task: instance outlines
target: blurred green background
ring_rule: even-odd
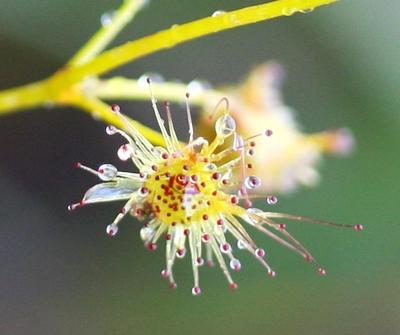
[[[71,166],[78,160],[93,166],[106,162],[117,162],[115,153],[121,141],[105,136],[103,124],[75,109],[38,109],[0,118],[0,232],[1,242],[0,333],[5,334],[258,334],[400,334],[399,235],[398,209],[399,205],[400,81],[400,31],[399,26],[400,4],[398,0],[345,1],[304,14],[299,14],[249,26],[207,37],[142,59],[117,71],[133,78],[150,71],[162,73],[166,78],[187,81],[200,77],[216,84],[239,81],[256,64],[275,58],[289,73],[284,88],[285,101],[299,112],[297,116],[308,132],[343,126],[351,128],[357,140],[357,151],[348,159],[327,158],[321,168],[323,179],[316,189],[303,189],[289,196],[281,196],[277,211],[301,214],[346,223],[362,223],[367,229],[362,233],[298,224],[291,231],[308,246],[327,268],[329,275],[323,278],[295,255],[255,232],[256,239],[267,248],[279,276],[272,281],[250,256],[243,255],[243,271],[236,276],[240,289],[235,293],[229,289],[219,269],[204,269],[201,274],[204,295],[194,298],[190,292],[192,281],[188,259],[176,264],[179,290],[170,290],[159,274],[165,261],[161,247],[154,255],[144,249],[138,234],[140,224],[132,220],[125,220],[117,239],[106,237],[105,227],[114,217],[119,204],[90,207],[71,214],[66,211],[67,204],[78,199],[96,180]],[[98,28],[101,14],[118,6],[121,1],[2,0],[0,14],[0,89],[6,88],[46,77],[62,65]],[[117,39],[116,44],[180,23],[210,15],[217,9],[232,10],[261,1],[192,1],[153,1]],[[123,103],[124,111],[147,124],[153,124],[148,103]]]

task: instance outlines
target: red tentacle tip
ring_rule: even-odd
[[[281,230],[285,230],[286,228],[286,224],[282,223],[280,224],[279,225],[279,229]]]
[[[362,224],[356,224],[355,226],[354,224],[354,229],[357,231],[362,231],[364,228]]]
[[[238,284],[234,282],[233,281],[230,285],[230,288],[234,290],[238,289]]]
[[[247,208],[247,209],[252,207],[253,205],[252,201],[248,199],[245,199],[244,203],[244,207]]]
[[[198,286],[194,286],[192,289],[192,294],[195,296],[197,296],[201,294],[201,288]]]
[[[111,110],[115,113],[119,113],[120,111],[120,106],[116,104],[112,104],[111,106]]]
[[[268,138],[269,137],[273,135],[273,131],[271,129],[267,129],[265,132],[265,134]]]
[[[311,255],[307,254],[306,255],[305,253],[304,258],[306,262],[310,262],[314,259],[313,258]]]
[[[166,269],[163,269],[161,272],[161,276],[164,278],[168,278],[170,274],[169,273]]]
[[[157,244],[155,243],[149,243],[147,247],[149,251],[153,251],[152,252],[156,250],[157,248]]]
[[[211,268],[215,266],[214,262],[212,260],[208,260],[207,262],[207,266]]]

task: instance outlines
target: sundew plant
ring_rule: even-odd
[[[279,0],[230,12],[218,10],[209,17],[180,25],[174,24],[170,28],[108,50],[104,50],[117,34],[147,3],[143,0],[126,0],[119,9],[102,17],[102,27],[70,60],[65,66],[48,78],[38,82],[0,92],[0,115],[39,106],[74,106],[109,124],[106,129],[108,135],[120,134],[126,142],[117,151],[119,159],[133,162],[134,170],[127,172],[118,171],[112,164],[103,164],[96,170],[77,162],[76,166],[99,177],[103,181],[88,190],[81,201],[67,207],[71,210],[97,202],[121,201],[125,202],[117,216],[106,228],[107,235],[116,236],[121,220],[126,216],[132,216],[144,223],[140,233],[145,245],[151,251],[156,250],[161,240],[165,240],[166,265],[161,273],[173,288],[178,287],[172,271],[176,260],[190,254],[194,281],[192,291],[193,295],[201,294],[199,269],[205,263],[213,267],[215,259],[232,289],[238,288],[230,272],[241,270],[241,263],[226,237],[229,233],[236,241],[238,248],[250,252],[272,278],[276,275],[270,264],[267,253],[250,235],[249,230],[258,230],[315,265],[320,276],[327,272],[315,258],[288,230],[285,220],[352,228],[358,232],[364,228],[359,224],[341,224],[299,216],[261,210],[253,206],[254,199],[264,198],[267,205],[274,205],[278,198],[270,192],[289,192],[301,184],[313,186],[319,178],[315,166],[323,152],[344,154],[352,149],[352,138],[349,130],[341,129],[303,135],[288,108],[284,105],[279,92],[283,69],[276,63],[265,63],[252,71],[245,82],[214,89],[199,82],[180,84],[166,81],[158,82],[146,75],[136,79],[117,77],[104,79],[99,77],[126,63],[199,37],[248,24],[297,13],[308,13],[317,7],[335,2],[335,0]],[[116,99],[150,100],[159,131],[147,127],[121,113],[119,106],[105,103]],[[177,138],[169,102],[186,102],[188,137],[183,139]],[[193,123],[191,104],[201,107],[202,115]],[[265,152],[264,142],[277,141],[273,152]],[[166,100],[161,112],[157,99]]]

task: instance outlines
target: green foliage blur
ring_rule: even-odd
[[[192,334],[305,334],[400,334],[399,235],[398,213],[400,188],[399,175],[400,168],[399,31],[400,1],[364,1],[343,1],[307,14],[298,14],[206,37],[140,60],[117,71],[128,77],[137,77],[146,72],[159,72],[169,79],[178,79],[187,82],[195,78],[205,78],[215,85],[238,82],[255,65],[270,59],[278,60],[288,70],[284,93],[286,103],[298,110],[297,118],[308,132],[345,126],[353,130],[357,143],[356,151],[349,159],[327,158],[321,166],[322,180],[319,186],[281,197],[275,210],[365,226],[363,233],[294,223],[291,231],[310,248],[327,269],[328,276],[321,278],[312,266],[258,233],[250,231],[267,250],[279,277],[271,281],[255,260],[243,253],[243,270],[236,276],[239,287],[238,292],[231,292],[219,269],[201,269],[202,294],[199,298],[191,295],[192,277],[188,259],[178,262],[176,276],[179,287],[176,291],[170,290],[160,274],[165,259],[161,245],[154,255],[144,249],[138,233],[141,224],[133,220],[125,220],[116,239],[106,237],[105,227],[114,217],[119,206],[113,204],[86,208],[72,214],[67,213],[66,205],[78,199],[97,180],[71,167],[78,160],[93,166],[107,161],[128,169],[127,165],[117,162],[116,150],[121,143],[119,139],[105,136],[104,125],[77,110],[42,108],[0,118],[0,186],[1,286],[0,333],[5,335],[32,334]],[[101,14],[118,6],[120,1],[2,0],[0,15],[0,89],[6,88],[46,77],[62,65],[99,27]],[[244,0],[204,1],[153,0],[115,41],[115,45],[179,23],[210,15],[217,9],[230,10],[261,2]],[[153,125],[149,103],[122,103],[123,111],[144,123]],[[183,112],[182,107],[174,106],[175,116]]]

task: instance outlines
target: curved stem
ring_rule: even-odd
[[[101,75],[115,68],[161,50],[171,48],[179,44],[204,36],[237,27],[270,19],[285,15],[287,16],[299,11],[304,11],[312,9],[316,7],[336,2],[337,0],[278,0],[272,2],[260,5],[252,6],[218,15],[205,18],[180,25],[175,25],[170,28],[131,42],[126,43],[120,46],[104,52],[91,61],[78,67],[72,68],[69,72],[67,85],[82,80],[85,76]]]
[[[76,53],[68,63],[70,65],[78,65],[86,63],[92,59],[106,47],[116,36],[133,18],[143,7],[146,3],[146,0],[125,0],[123,5],[113,13],[111,13],[112,17],[110,22],[104,26],[92,36],[88,42]]]

